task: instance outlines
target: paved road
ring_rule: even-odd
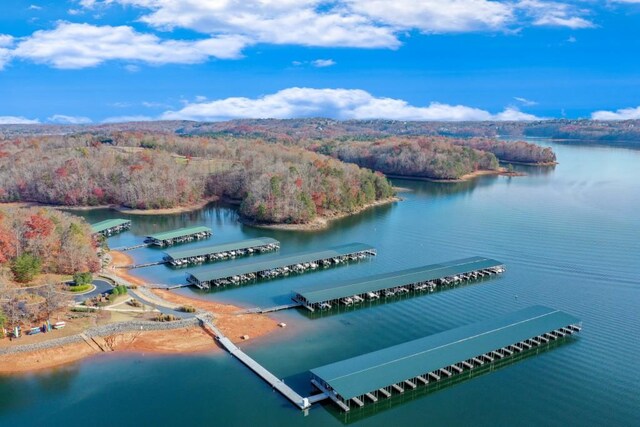
[[[194,313],[187,313],[171,309],[155,303],[146,297],[138,290],[129,289],[128,292],[130,296],[136,299],[146,305],[151,306],[155,308],[164,314],[171,314],[179,318],[192,318],[197,315]]]
[[[104,280],[97,279],[92,282],[96,289],[88,293],[79,295],[74,295],[74,301],[79,303],[85,301],[85,300],[106,292],[114,288],[108,281]]]

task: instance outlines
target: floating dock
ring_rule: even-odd
[[[280,242],[274,239],[266,237],[243,240],[214,245],[182,250],[166,250],[164,260],[171,265],[177,267],[214,261],[222,260],[255,254],[276,251],[280,249]]]
[[[419,293],[432,292],[436,289],[487,276],[504,273],[505,267],[500,261],[482,257],[472,257],[443,263],[430,265],[393,272],[375,275],[359,279],[340,281],[336,283],[306,288],[295,291],[292,299],[312,311],[326,309],[330,309],[334,306],[340,304],[348,306],[360,304],[367,300],[371,301],[414,292]]]
[[[213,234],[211,228],[200,226],[195,227],[188,227],[150,235],[146,237],[145,242],[152,245],[164,247],[165,246],[169,246],[180,243],[189,242],[195,240],[204,239],[209,237]]]
[[[247,263],[227,268],[215,268],[199,272],[194,272],[187,275],[188,282],[202,289],[208,289],[214,286],[218,287],[233,284],[237,284],[258,278],[267,279],[286,275],[292,273],[298,273],[332,265],[341,264],[353,260],[357,260],[376,255],[376,250],[372,246],[360,243],[352,243],[334,247],[321,251],[306,252],[294,255],[281,257],[274,257],[266,261]]]
[[[533,306],[501,317],[464,326],[342,361],[311,370],[312,384],[331,398],[343,411],[349,411],[353,405],[359,407],[403,392],[407,387],[414,388],[420,384],[425,385],[458,375],[495,360],[502,359],[580,331],[581,323],[578,319],[566,313],[543,306]]]
[[[131,221],[126,219],[111,219],[103,221],[91,225],[92,231],[95,234],[99,234],[106,237],[125,231],[130,229],[131,225]]]

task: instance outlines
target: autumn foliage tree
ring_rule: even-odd
[[[89,226],[81,219],[53,209],[45,208],[3,208],[0,212],[0,248],[2,248],[0,266],[4,265],[9,266],[16,281],[23,282],[30,282],[39,272],[63,274],[72,274],[78,271],[98,271],[100,264],[93,243]]]

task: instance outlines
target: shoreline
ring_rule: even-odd
[[[97,338],[106,351],[102,351],[90,342],[82,341],[59,345],[43,349],[5,354],[0,355],[0,375],[24,374],[63,366],[105,353],[120,353],[166,355],[187,355],[221,350],[213,336],[204,327],[188,325],[165,330],[149,330],[130,332],[118,332]],[[248,341],[266,336],[279,329],[277,321],[263,314],[238,314],[243,308],[233,305],[176,294],[168,290],[146,288],[156,297],[153,303],[169,307],[189,305],[213,315],[215,325],[235,343]],[[109,267],[109,272],[126,282],[143,288],[148,284],[144,279],[130,274],[127,269],[113,267],[120,265],[130,265],[133,260],[128,254],[111,250],[112,261]],[[116,325],[122,322],[111,322],[106,325]]]
[[[239,218],[239,222],[244,225],[253,227],[273,230],[296,231],[318,231],[323,230],[329,227],[331,222],[337,220],[361,213],[366,210],[373,207],[384,205],[396,202],[402,201],[403,199],[397,196],[392,196],[392,197],[367,204],[358,208],[351,212],[338,213],[334,213],[326,215],[318,216],[308,223],[302,224],[281,224],[261,223],[245,218]]]
[[[480,170],[463,175],[459,178],[455,179],[441,179],[415,176],[393,175],[385,175],[391,179],[422,181],[438,183],[458,183],[470,181],[482,176],[526,176],[526,174],[522,172],[509,172],[506,167],[501,167],[495,170]],[[531,164],[521,163],[522,165],[535,166],[549,166],[546,164]]]
[[[103,352],[85,341],[76,342],[39,350],[0,355],[0,375],[28,374],[54,368],[58,368],[104,354],[118,354],[155,355],[159,356],[168,355],[187,355],[208,352],[221,351],[213,339],[202,327],[184,327],[171,330],[150,330],[139,332],[125,332],[98,338],[109,349]]]
[[[139,209],[129,208],[119,205],[115,205],[75,206],[60,205],[38,202],[25,201],[15,202],[0,202],[0,207],[4,206],[11,207],[47,207],[56,209],[60,209],[72,211],[90,211],[94,210],[107,209],[130,215],[165,215],[192,212],[203,208],[210,203],[217,201],[217,198],[213,197],[189,205],[170,208],[152,209]]]

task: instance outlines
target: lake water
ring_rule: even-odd
[[[291,289],[475,255],[493,257],[506,263],[508,271],[501,277],[447,291],[316,318],[295,310],[273,316],[289,325],[271,336],[243,345],[244,350],[303,395],[310,392],[308,369],[536,304],[543,304],[566,311],[584,320],[580,336],[550,350],[453,385],[412,394],[345,416],[330,403],[314,406],[306,416],[225,352],[195,356],[103,355],[62,368],[32,375],[0,378],[0,426],[85,425],[282,425],[323,426],[356,422],[360,425],[640,425],[640,166],[640,152],[622,149],[555,145],[560,164],[554,168],[523,168],[527,177],[484,177],[473,182],[453,184],[401,181],[396,183],[411,190],[402,202],[376,208],[354,217],[335,222],[323,232],[292,232],[261,230],[240,225],[232,208],[215,206],[193,213],[168,216],[134,216],[132,231],[109,239],[112,247],[134,244],[150,233],[190,225],[209,225],[215,234],[206,244],[267,235],[282,241],[282,255],[356,241],[375,245],[379,255],[371,260],[322,271],[199,295],[244,306],[267,306],[288,302]],[[154,282],[184,283],[185,271],[156,265],[136,272]],[[137,262],[160,259],[161,250],[141,249],[130,252]],[[119,215],[110,211],[95,211],[85,214],[91,222]],[[195,290],[181,289],[187,295]]]

